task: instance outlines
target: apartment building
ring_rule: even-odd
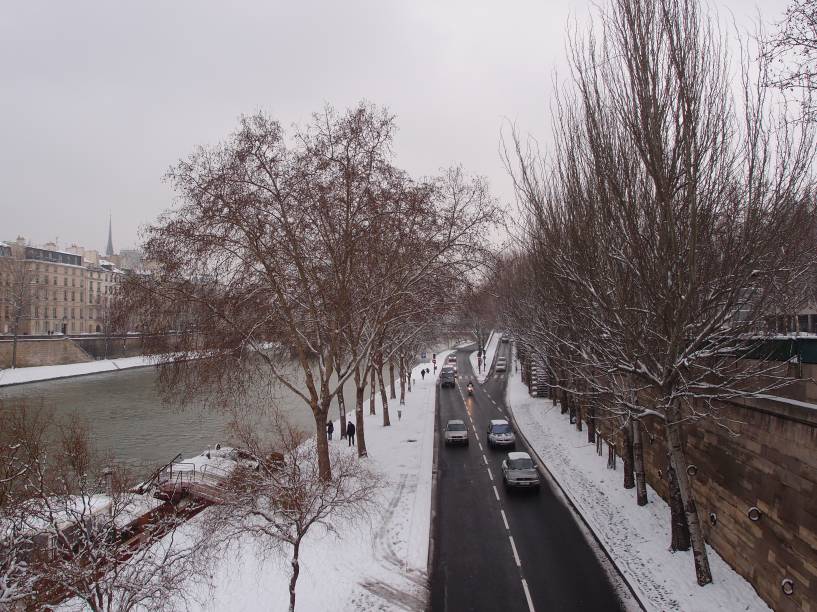
[[[105,333],[110,323],[111,304],[118,293],[124,273],[108,260],[86,261],[80,253],[57,250],[55,245],[49,244],[41,248],[29,246],[21,236],[15,242],[0,244],[0,334],[13,334],[15,318],[19,320],[19,334],[29,335]]]

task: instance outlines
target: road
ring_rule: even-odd
[[[579,527],[574,516],[543,478],[539,494],[526,491],[505,492],[500,467],[505,451],[490,449],[486,443],[486,430],[491,419],[506,417],[505,396],[506,376],[493,373],[483,385],[478,385],[468,359],[469,349],[457,352],[459,377],[457,389],[439,388],[438,429],[439,435],[437,492],[430,608],[433,612],[476,611],[608,611],[623,610],[607,573]],[[471,435],[468,447],[445,447],[443,430],[447,421],[454,418],[464,419]],[[511,368],[510,344],[501,344],[497,354],[504,354]],[[474,397],[468,397],[465,388],[471,378],[475,383]],[[526,450],[518,441],[516,450]]]

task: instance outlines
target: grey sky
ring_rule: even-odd
[[[200,144],[216,143],[236,126],[238,115],[263,109],[287,125],[303,121],[326,102],[342,109],[364,98],[388,107],[398,116],[397,163],[416,175],[427,175],[455,162],[490,178],[494,193],[506,202],[514,197],[497,151],[499,133],[505,118],[540,137],[546,130],[552,70],[563,67],[568,15],[586,18],[588,0],[439,1],[267,1],[215,2],[196,0],[160,2],[30,1],[4,2],[0,19],[0,185],[0,240],[22,234],[36,244],[57,238],[62,246],[75,242],[90,248],[105,249],[108,210],[112,211],[116,249],[137,244],[137,230],[171,205],[172,194],[160,180],[168,166]],[[747,27],[759,8],[766,22],[781,18],[786,0],[713,0],[714,7],[731,10],[739,24]]]

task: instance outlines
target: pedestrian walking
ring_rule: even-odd
[[[354,425],[350,419],[347,426],[346,432],[348,440],[348,445],[351,446],[354,442],[354,438],[356,429]]]
[[[327,432],[328,440],[332,440],[334,429],[333,421],[329,420],[327,424]]]
[[[421,377],[424,381],[425,373],[426,373],[425,369],[421,369]]]

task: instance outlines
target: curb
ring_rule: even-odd
[[[516,423],[512,407],[508,398],[509,385],[506,385],[505,394],[505,403],[509,418],[513,426],[514,430],[521,439],[525,446],[544,471],[549,481],[555,485],[569,510],[579,519],[584,527],[583,531],[591,535],[598,549],[602,551],[621,581],[627,588],[630,594],[641,610],[646,612],[647,608],[637,594],[633,586],[595,532],[559,482],[547,467],[546,463],[540,457]]]
[[[62,380],[102,374],[116,373],[118,372],[142,368],[154,367],[158,364],[142,364],[133,366],[123,367],[115,365],[113,369],[106,369],[97,371],[74,374],[70,374],[39,379],[14,382],[3,383],[1,371],[0,372],[0,389],[8,387],[14,387],[22,385],[42,383],[57,380]]]

